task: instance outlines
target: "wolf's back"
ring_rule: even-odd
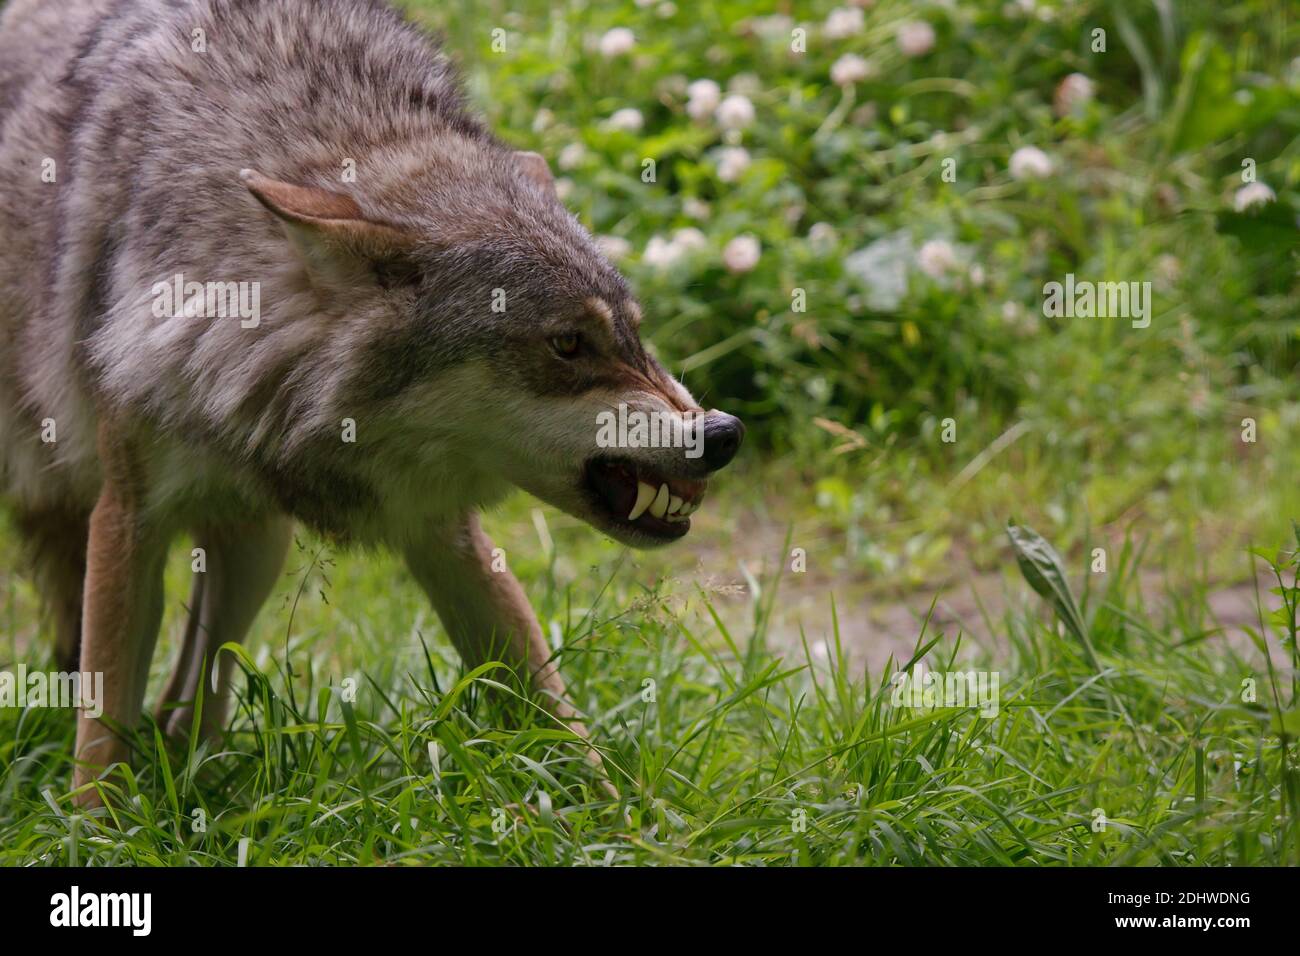
[[[242,167],[301,184],[336,188],[348,159],[368,158],[367,184],[380,194],[409,168],[412,143],[435,149],[438,135],[489,136],[464,110],[449,62],[426,37],[380,0],[12,0],[0,16],[0,163],[13,185],[0,193],[0,493],[29,502],[54,497],[93,498],[96,485],[94,409],[102,400],[148,418],[155,427],[220,440],[280,430],[256,395],[289,393],[276,382],[298,363],[292,349],[320,348],[321,337],[293,331],[288,316],[265,335],[236,337],[238,330],[211,323],[158,323],[148,311],[149,289],[175,275],[238,280],[262,277],[264,311],[282,300],[268,271],[284,256],[283,237],[259,210],[238,178]],[[41,442],[41,422],[56,421],[58,443]],[[276,411],[290,420],[287,400]]]

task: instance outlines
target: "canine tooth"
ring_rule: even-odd
[[[674,495],[670,496],[667,512],[671,514],[679,513],[684,503],[683,499]]]
[[[656,492],[654,488],[646,483],[638,481],[638,486],[636,502],[628,516],[628,521],[634,521],[642,515],[650,505],[655,496]]]
[[[650,514],[656,518],[663,519],[666,513],[670,495],[666,484],[661,484],[655,497],[649,508]]]

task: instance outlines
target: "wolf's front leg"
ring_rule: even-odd
[[[140,715],[150,661],[161,618],[166,535],[145,520],[143,505],[145,479],[125,442],[101,425],[99,440],[103,485],[90,519],[84,592],[80,671],[103,675],[102,714],[93,716],[84,708],[78,719],[74,787],[81,787],[93,781],[103,769],[128,757],[126,743],[104,722],[105,718],[129,731]],[[89,788],[75,797],[84,806],[99,805],[99,793]]]
[[[538,621],[517,579],[507,570],[493,571],[493,544],[480,527],[477,514],[470,514],[406,550],[405,556],[412,573],[429,598],[463,659],[471,668],[491,659],[505,662],[526,678],[547,709],[585,739],[588,731],[577,719]],[[599,757],[592,751],[588,757],[599,766]]]

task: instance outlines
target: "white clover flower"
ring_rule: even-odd
[[[1052,174],[1054,166],[1049,156],[1039,148],[1031,146],[1027,146],[1017,149],[1011,156],[1009,162],[1009,170],[1012,177],[1018,180],[1044,178]]]
[[[563,170],[572,170],[581,164],[585,158],[586,152],[583,144],[574,142],[564,147],[557,156],[557,166]]]
[[[683,212],[692,219],[703,220],[708,218],[711,214],[711,207],[709,203],[694,197],[690,197],[683,202]]]
[[[750,25],[755,34],[767,40],[772,40],[778,38],[787,38],[794,25],[794,21],[792,17],[780,14],[776,14],[768,16],[752,18]]]
[[[868,79],[875,75],[874,66],[867,60],[855,54],[845,54],[837,59],[830,68],[830,76],[832,83],[839,87],[848,86]]]
[[[829,13],[822,32],[827,39],[843,39],[862,32],[864,28],[864,15],[862,9],[852,8],[836,8]]]
[[[635,133],[641,131],[645,122],[640,111],[634,108],[624,108],[617,111],[609,117],[607,124],[610,128]]]
[[[636,45],[635,36],[631,30],[623,27],[616,27],[608,31],[600,38],[598,46],[600,54],[607,59],[613,59],[631,52]]]
[[[731,240],[724,248],[722,254],[722,260],[724,265],[730,272],[739,274],[750,271],[759,263],[761,248],[759,242],[754,236],[742,235]]]
[[[837,240],[837,233],[833,226],[825,222],[817,222],[809,229],[808,239],[814,246],[825,249],[834,245]]]
[[[1234,209],[1239,213],[1258,205],[1262,206],[1274,201],[1276,197],[1274,192],[1269,186],[1262,182],[1254,182],[1244,186],[1237,191],[1234,196]]]
[[[654,236],[649,241],[642,255],[642,263],[655,268],[668,268],[679,259],[681,254],[680,249],[667,240],[660,236]]]
[[[917,253],[917,263],[922,272],[934,279],[941,279],[958,268],[959,264],[955,249],[948,241],[940,239],[932,239],[922,244]]]
[[[535,133],[539,133],[544,131],[552,125],[555,119],[555,114],[548,109],[543,108],[538,110],[534,117],[532,128]]]
[[[627,258],[631,253],[632,247],[629,241],[621,237],[610,235],[596,236],[596,243],[601,252],[611,261],[617,261]]]
[[[973,287],[978,288],[982,287],[986,280],[986,276],[985,271],[981,265],[977,264],[973,264],[970,268],[968,274],[969,281]]]
[[[683,254],[708,247],[708,240],[704,233],[695,227],[685,227],[674,231],[672,242]]]
[[[742,147],[725,147],[718,151],[717,174],[719,179],[729,183],[738,181],[750,164],[751,160],[749,152]]]
[[[761,92],[763,88],[763,82],[759,75],[753,72],[743,72],[735,75],[728,81],[727,88],[729,93],[738,94],[751,97]]]
[[[708,246],[707,237],[699,230],[692,227],[686,227],[675,231],[670,240],[657,235],[651,238],[642,256],[642,261],[652,267],[665,269],[670,268],[692,253]]]
[[[897,46],[904,55],[910,57],[920,57],[931,51],[935,44],[936,36],[933,28],[927,21],[910,21],[902,24],[898,29],[896,36]]]
[[[1095,87],[1092,80],[1084,74],[1076,72],[1068,75],[1059,84],[1054,95],[1054,108],[1057,115],[1065,117],[1093,99]]]
[[[715,117],[719,125],[725,129],[732,130],[740,130],[752,124],[755,118],[755,110],[751,101],[742,94],[732,94],[723,99],[715,111]]]
[[[696,121],[706,120],[717,108],[721,100],[721,90],[718,84],[710,79],[701,79],[693,82],[687,88],[688,99],[686,110],[689,116]]]

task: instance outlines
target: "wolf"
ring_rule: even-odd
[[[0,21],[0,421],[0,493],[25,544],[64,668],[104,674],[103,716],[79,713],[73,781],[77,801],[98,804],[97,778],[128,756],[119,729],[138,723],[163,604],[163,566],[169,542],[188,533],[206,559],[192,583],[182,649],[156,715],[167,734],[188,734],[200,685],[207,687],[198,729],[210,737],[223,727],[231,674],[223,643],[242,640],[276,580],[296,521],[337,542],[399,553],[467,664],[500,659],[556,718],[586,735],[519,581],[495,565],[477,515],[517,487],[635,548],[660,545],[685,536],[711,476],[737,454],[745,428],[735,416],[703,408],[641,345],[642,310],[627,283],[559,200],[544,157],[510,149],[467,109],[449,58],[423,31],[381,0],[10,0]],[[688,458],[680,447],[601,448],[596,416],[622,406],[701,429],[704,453]],[[256,288],[256,317],[211,308],[213,289]]]

